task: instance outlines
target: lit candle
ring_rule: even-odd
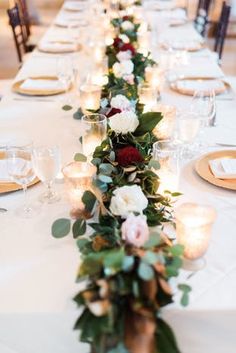
[[[96,45],[94,48],[93,54],[95,63],[99,64],[102,63],[102,62],[104,58],[105,50],[105,46],[102,44],[98,44],[100,45]]]
[[[88,190],[92,190],[92,183],[93,177],[96,172],[96,167],[89,163],[77,162],[72,162],[64,167],[62,170],[65,180],[65,184],[67,196],[68,200],[72,207],[71,214],[72,217],[77,217],[75,216],[84,212],[85,206],[82,199],[84,192]]]
[[[157,90],[151,86],[147,84],[142,84],[144,85],[140,85],[138,90],[139,96],[139,101],[140,103],[145,105],[144,111],[148,111],[152,109],[152,107],[156,104],[158,96]]]
[[[87,137],[86,134],[83,138],[83,154],[89,158],[90,159],[91,159],[94,152],[96,148],[96,147],[100,145],[102,141],[102,138],[98,136],[88,135]]]
[[[216,217],[216,213],[214,209],[208,206],[191,203],[185,203],[178,207],[175,213],[176,219],[176,227],[177,239],[178,243],[184,245],[184,256],[187,261],[185,261],[185,269],[195,270],[199,269],[204,265],[204,261],[201,258],[206,252],[208,248],[211,233],[211,229]]]
[[[95,110],[99,109],[100,105],[101,91],[101,87],[97,85],[89,84],[85,84],[80,87],[80,103],[82,111],[85,115],[89,110]]]
[[[153,144],[153,158],[160,163],[160,168],[156,172],[160,180],[160,184],[158,190],[159,193],[162,194],[167,190],[173,192],[178,191],[179,177],[179,157],[175,147],[171,141],[172,140],[163,140],[157,142]]]
[[[168,139],[172,137],[174,130],[176,118],[176,107],[172,106],[160,104],[152,108],[152,111],[159,112],[161,112],[163,116],[162,120],[160,121],[153,131],[155,135],[158,139]]]
[[[147,67],[145,71],[145,79],[147,83],[151,85],[151,86],[155,88],[160,92],[163,78],[163,72],[160,68],[153,66],[155,67]]]

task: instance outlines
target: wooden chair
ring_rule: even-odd
[[[25,33],[24,33],[27,40],[28,40],[29,36],[30,38],[31,33],[30,26],[30,22],[28,10],[26,2],[26,0],[17,0],[16,2],[18,6],[21,20],[23,29]]]
[[[195,27],[198,32],[203,36],[204,36],[206,31],[206,27],[208,23],[208,16],[211,0],[199,0],[197,10],[196,16],[194,22]]]
[[[231,10],[231,6],[229,6],[225,3],[227,2],[223,2],[222,7],[220,18],[218,24],[217,24],[215,41],[214,50],[218,55],[218,59],[220,63],[221,62],[224,44],[225,39],[227,34],[227,31],[229,20]]]
[[[18,7],[16,4],[15,6],[7,10],[7,11],[9,18],[9,23],[12,28],[13,35],[17,52],[18,58],[20,63],[22,63],[23,59],[23,55],[27,52],[27,47],[22,25]]]

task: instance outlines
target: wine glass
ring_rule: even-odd
[[[12,181],[18,184],[23,188],[24,196],[24,202],[23,206],[16,210],[16,214],[20,216],[25,218],[29,218],[37,214],[38,209],[34,206],[28,204],[26,196],[27,186],[29,184],[34,180],[35,176],[32,160],[32,142],[25,140],[15,140],[17,141],[12,141],[8,144],[6,152],[8,174]]]
[[[194,153],[196,152],[194,148],[194,144],[199,132],[200,126],[200,120],[195,112],[189,111],[179,113],[178,119],[177,122],[177,138],[180,143],[182,146],[182,153],[181,151],[182,156],[186,158],[190,158],[193,157]]]
[[[82,126],[83,130],[82,139],[82,145],[83,153],[87,156],[90,161],[97,146],[98,147],[106,137],[107,131],[107,119],[104,115],[100,114],[87,114],[89,115],[84,115],[82,118]]]
[[[61,164],[60,157],[60,151],[58,146],[48,147],[44,147],[33,148],[33,164],[37,177],[45,184],[46,190],[41,196],[40,194],[39,200],[42,202],[51,204],[60,200],[60,198],[56,191],[53,188],[53,184],[58,173],[59,173]]]
[[[212,125],[212,120],[214,119],[216,111],[216,105],[215,94],[214,90],[198,90],[200,91],[195,91],[191,104],[191,110],[197,113],[202,121],[203,128],[204,127]]]
[[[74,81],[73,64],[70,58],[68,57],[59,57],[57,61],[57,76],[59,81],[60,81],[65,92],[66,95]]]

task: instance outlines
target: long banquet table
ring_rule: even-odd
[[[59,203],[43,206],[37,217],[25,220],[14,216],[14,208],[22,202],[22,192],[0,195],[0,206],[9,209],[6,213],[0,215],[0,353],[89,353],[88,345],[78,342],[78,333],[71,330],[79,313],[72,299],[79,287],[75,282],[76,273],[79,263],[79,254],[71,236],[57,241],[50,234],[51,223],[57,218],[68,215],[68,207],[63,197]],[[236,319],[236,197],[235,192],[216,187],[202,180],[194,170],[194,160],[182,164],[179,189],[185,194],[181,197],[181,202],[186,201],[203,202],[213,206],[217,212],[217,219],[214,226],[210,247],[206,255],[207,266],[189,278],[188,282],[192,288],[189,306],[184,310],[177,302],[163,310],[163,314],[176,333],[180,348],[182,353],[205,353],[211,351],[215,353],[236,353],[236,337],[235,333]],[[11,92],[10,87],[6,87],[3,98],[0,103],[0,141],[19,136],[31,137],[35,144],[57,144],[61,147],[63,164],[70,162],[75,152],[80,151],[79,138],[81,134],[80,120],[73,120],[71,111],[67,112],[62,110],[60,96],[43,101],[27,98],[21,100],[17,95]],[[207,141],[212,145],[211,150],[224,148],[214,144],[232,141],[236,142],[236,124],[235,120],[236,100],[217,100],[217,126],[208,129]],[[45,54],[35,50],[16,76],[15,80],[34,75],[56,75],[56,62],[58,55]],[[162,93],[162,102],[175,105],[180,109],[186,108],[191,98],[175,93],[165,86]],[[223,73],[213,60],[211,55],[202,57],[193,55],[191,64],[188,69],[207,67],[216,70],[221,76]],[[78,63],[79,77],[83,75],[88,59],[84,50],[74,54],[64,54],[72,57]],[[168,35],[183,36],[183,33],[196,33],[191,24],[178,31],[174,28],[168,29]],[[39,184],[27,190],[30,201],[35,201],[44,188]],[[66,30],[52,25],[44,36],[51,38],[62,33]],[[232,87],[236,88],[236,79],[228,78]],[[56,185],[63,195],[63,183]],[[185,280],[188,274],[183,272],[181,276]]]

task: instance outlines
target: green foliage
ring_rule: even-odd
[[[157,320],[157,326],[156,337],[158,353],[180,353],[175,337],[172,330],[168,324],[163,320],[159,318]]]
[[[86,231],[86,221],[82,219],[77,219],[74,223],[72,229],[73,236],[75,239],[80,236],[84,235]]]
[[[70,219],[62,218],[55,221],[54,222],[52,226],[51,230],[53,237],[57,238],[61,238],[64,237],[69,234],[71,225],[71,223]]]
[[[73,109],[73,107],[69,105],[65,105],[61,108],[65,111],[69,111]]]
[[[145,262],[141,262],[138,269],[138,274],[141,279],[145,281],[149,281],[154,278],[154,271],[152,267],[146,263]]]
[[[88,190],[86,191],[85,191],[82,197],[82,202],[84,203],[86,211],[88,211],[90,214],[93,210],[97,199],[93,192],[92,192]]]
[[[74,157],[74,160],[78,162],[86,162],[87,160],[87,158],[84,154],[80,153],[76,153]]]
[[[153,130],[163,117],[161,113],[155,112],[148,112],[150,113],[145,113],[140,116],[139,119],[139,125],[135,132],[135,135],[142,135],[146,133],[146,132],[150,132]]]

